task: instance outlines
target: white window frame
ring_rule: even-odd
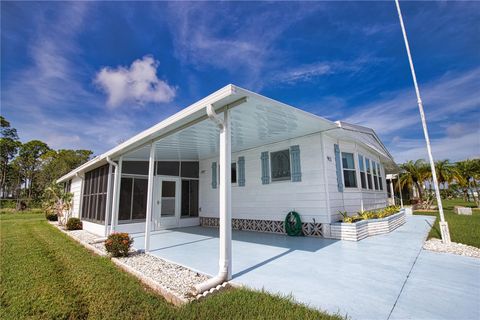
[[[292,180],[292,164],[290,151],[290,147],[286,147],[288,148],[284,148],[274,151],[269,151],[269,167],[270,173],[269,171],[270,177],[270,182],[273,183],[291,182]],[[272,171],[273,169],[272,162],[273,156],[272,158],[272,153],[280,152],[282,151],[288,151],[288,155],[290,171],[290,177],[287,179],[278,180],[274,180],[273,177]]]
[[[356,189],[358,189],[358,174],[356,166],[357,166],[357,162],[355,161],[356,153],[357,152],[347,151],[349,150],[344,151],[340,150],[340,155],[342,167],[342,181],[345,189],[351,190]],[[353,171],[355,172],[355,176],[356,182],[355,180],[356,186],[352,187],[347,187],[345,183],[344,169],[345,170],[349,171]],[[352,169],[343,167],[343,153],[353,154],[352,155],[354,168]]]

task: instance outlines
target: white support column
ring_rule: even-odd
[[[149,165],[148,179],[147,194],[146,216],[145,231],[145,252],[149,252],[150,248],[150,237],[151,225],[152,211],[153,193],[154,179],[155,157],[155,144],[153,141],[150,148]]]
[[[112,164],[109,164],[107,183],[107,191],[106,200],[105,219],[105,236],[108,236],[108,220],[110,214],[111,216],[111,199],[112,193],[111,195],[112,181],[112,171],[113,167]]]
[[[393,201],[393,205],[395,205],[396,204],[394,192],[394,183],[393,176],[390,180],[390,188],[391,196]]]
[[[120,197],[120,190],[121,178],[122,170],[123,156],[120,156],[117,167],[115,172],[114,183],[113,200],[112,207],[111,222],[110,233],[113,233],[115,231],[116,225],[118,221],[119,201]]]
[[[224,118],[223,125],[220,131],[220,156],[219,163],[220,167],[219,206],[219,226],[220,224],[219,235],[220,246],[219,263],[220,273],[225,274],[227,279],[230,280],[232,275],[232,254],[231,241],[232,237],[231,230],[231,141],[230,112],[227,108],[224,112]]]
[[[404,207],[403,202],[402,190],[399,179],[399,174],[397,174],[397,180],[399,187],[398,187],[399,189],[400,203],[402,209]]]

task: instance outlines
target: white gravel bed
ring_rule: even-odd
[[[438,252],[448,253],[466,256],[480,258],[480,249],[475,247],[459,243],[452,242],[451,244],[447,245],[448,244],[443,244],[441,240],[432,238],[425,242],[423,248],[427,250]]]
[[[148,254],[134,254],[124,258],[119,258],[120,261],[142,273],[144,275],[154,280],[167,289],[178,295],[188,299],[191,298],[188,293],[190,291],[191,287],[208,279],[208,277],[202,274],[193,271],[184,267],[164,260]]]
[[[105,246],[103,241],[96,243],[98,240],[104,238],[97,235],[96,235],[84,230],[76,230],[68,231],[67,229],[67,233],[78,241],[81,242],[89,244],[93,246],[103,252],[106,253]]]
[[[96,235],[84,230],[76,230],[68,231],[67,229],[67,233],[68,233],[75,238],[82,242],[84,242],[90,244],[103,237]]]
[[[160,258],[148,254],[140,253],[136,253],[133,249],[128,257],[121,257],[117,259],[142,274],[158,283],[164,288],[176,295],[192,301],[189,292],[194,285],[206,281],[209,277],[191,270],[185,267],[172,263],[166,261]],[[83,230],[66,231],[67,233],[78,241],[89,244],[106,253],[104,242],[98,242],[98,240],[103,238]]]

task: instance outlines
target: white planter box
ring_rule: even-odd
[[[472,209],[470,207],[466,207],[456,206],[454,207],[454,211],[456,214],[463,215],[472,215]]]
[[[405,223],[405,210],[401,209],[398,213],[384,218],[378,219],[364,220],[353,223],[344,223],[340,222],[330,224],[330,238],[343,240],[358,241],[370,236],[388,233],[392,231]]]

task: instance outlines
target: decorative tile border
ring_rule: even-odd
[[[268,220],[246,219],[240,219],[232,218],[232,229],[237,230],[282,234],[286,234],[284,225],[284,221]],[[322,227],[323,227],[321,223],[302,223],[302,230],[304,235],[307,236],[323,237]],[[200,225],[206,227],[219,227],[219,218],[207,217],[200,217]]]
[[[403,209],[397,213],[386,218],[378,219],[365,220],[354,223],[332,223],[330,226],[330,238],[343,240],[358,241],[370,236],[388,233],[394,230],[405,223],[406,219],[405,210]]]

